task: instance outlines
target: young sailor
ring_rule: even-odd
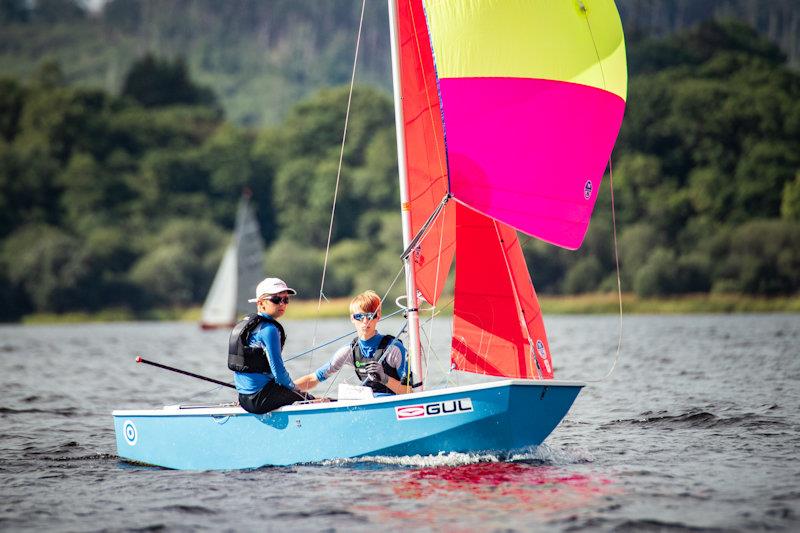
[[[371,387],[374,395],[393,394],[401,394],[412,391],[407,384],[408,376],[405,348],[401,342],[390,335],[382,335],[377,332],[377,324],[381,315],[381,299],[374,291],[368,290],[356,296],[350,303],[350,318],[358,334],[351,342],[337,350],[330,361],[312,373],[295,380],[296,387],[304,391],[311,389],[338,371],[346,364],[353,366],[359,382],[367,379],[365,385]]]
[[[290,301],[289,296],[297,294],[295,290],[287,286],[285,282],[277,278],[266,278],[257,285],[256,298],[249,301],[257,304],[257,313],[245,316],[234,328],[230,337],[229,346],[228,367],[235,372],[234,379],[241,407],[249,412],[258,414],[265,413],[300,400],[313,399],[311,395],[302,392],[297,389],[284,365],[281,353],[286,337],[283,327],[277,321],[285,312]]]

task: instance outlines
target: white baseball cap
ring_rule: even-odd
[[[278,294],[278,293],[286,291],[293,295],[298,293],[293,289],[288,287],[284,281],[278,278],[265,278],[256,286],[256,298],[247,300],[251,303],[257,302],[262,296]]]

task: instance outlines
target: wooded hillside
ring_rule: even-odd
[[[189,62],[145,54],[124,73],[118,91],[76,86],[57,62],[45,62],[27,77],[5,76],[0,79],[0,317],[11,320],[33,311],[97,310],[115,306],[138,312],[156,307],[195,305],[203,300],[233,224],[235,206],[244,187],[252,189],[268,250],[266,260],[271,273],[288,278],[306,297],[317,297],[347,99],[347,87],[322,89],[288,108],[282,121],[269,128],[243,127],[227,116],[219,94],[192,74]],[[714,291],[765,295],[798,294],[800,279],[800,78],[777,47],[739,22],[711,23],[668,37],[633,37],[627,41],[631,72],[628,107],[614,158],[613,174],[624,288],[645,296]],[[365,288],[386,289],[400,268],[400,240],[392,101],[386,91],[361,84],[354,94],[326,288],[328,296],[346,295]],[[573,253],[531,240],[524,245],[535,286],[541,293],[568,294],[615,289],[609,185],[606,177],[584,247]]]
[[[352,0],[109,0],[101,11],[94,13],[79,9],[79,0],[3,0],[0,4],[0,72],[23,78],[31,75],[44,60],[56,60],[61,66],[68,84],[94,86],[116,94],[133,63],[149,52],[170,61],[182,57],[198,82],[211,88],[217,95],[229,121],[246,126],[276,125],[293,105],[321,88],[349,82],[362,2]],[[783,50],[792,66],[800,66],[800,11],[797,0],[617,0],[627,38],[667,36],[709,20],[737,19],[749,25]],[[390,77],[387,2],[380,0],[366,1],[358,73],[358,83],[379,87],[390,92]]]

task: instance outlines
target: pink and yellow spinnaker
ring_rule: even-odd
[[[605,168],[621,125],[625,105],[627,77],[624,39],[620,19],[613,0],[473,0],[466,2],[434,0],[423,0],[439,85],[451,193],[459,201],[488,216],[552,244],[572,249],[579,248],[585,235]]]

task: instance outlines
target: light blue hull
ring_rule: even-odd
[[[367,400],[289,406],[264,415],[249,414],[237,407],[209,407],[171,406],[155,410],[122,410],[113,412],[118,456],[127,460],[170,468],[199,470],[256,468],[266,465],[281,465],[374,455],[425,455],[450,452],[507,451],[540,444],[565,416],[584,384],[576,383],[511,380]]]

